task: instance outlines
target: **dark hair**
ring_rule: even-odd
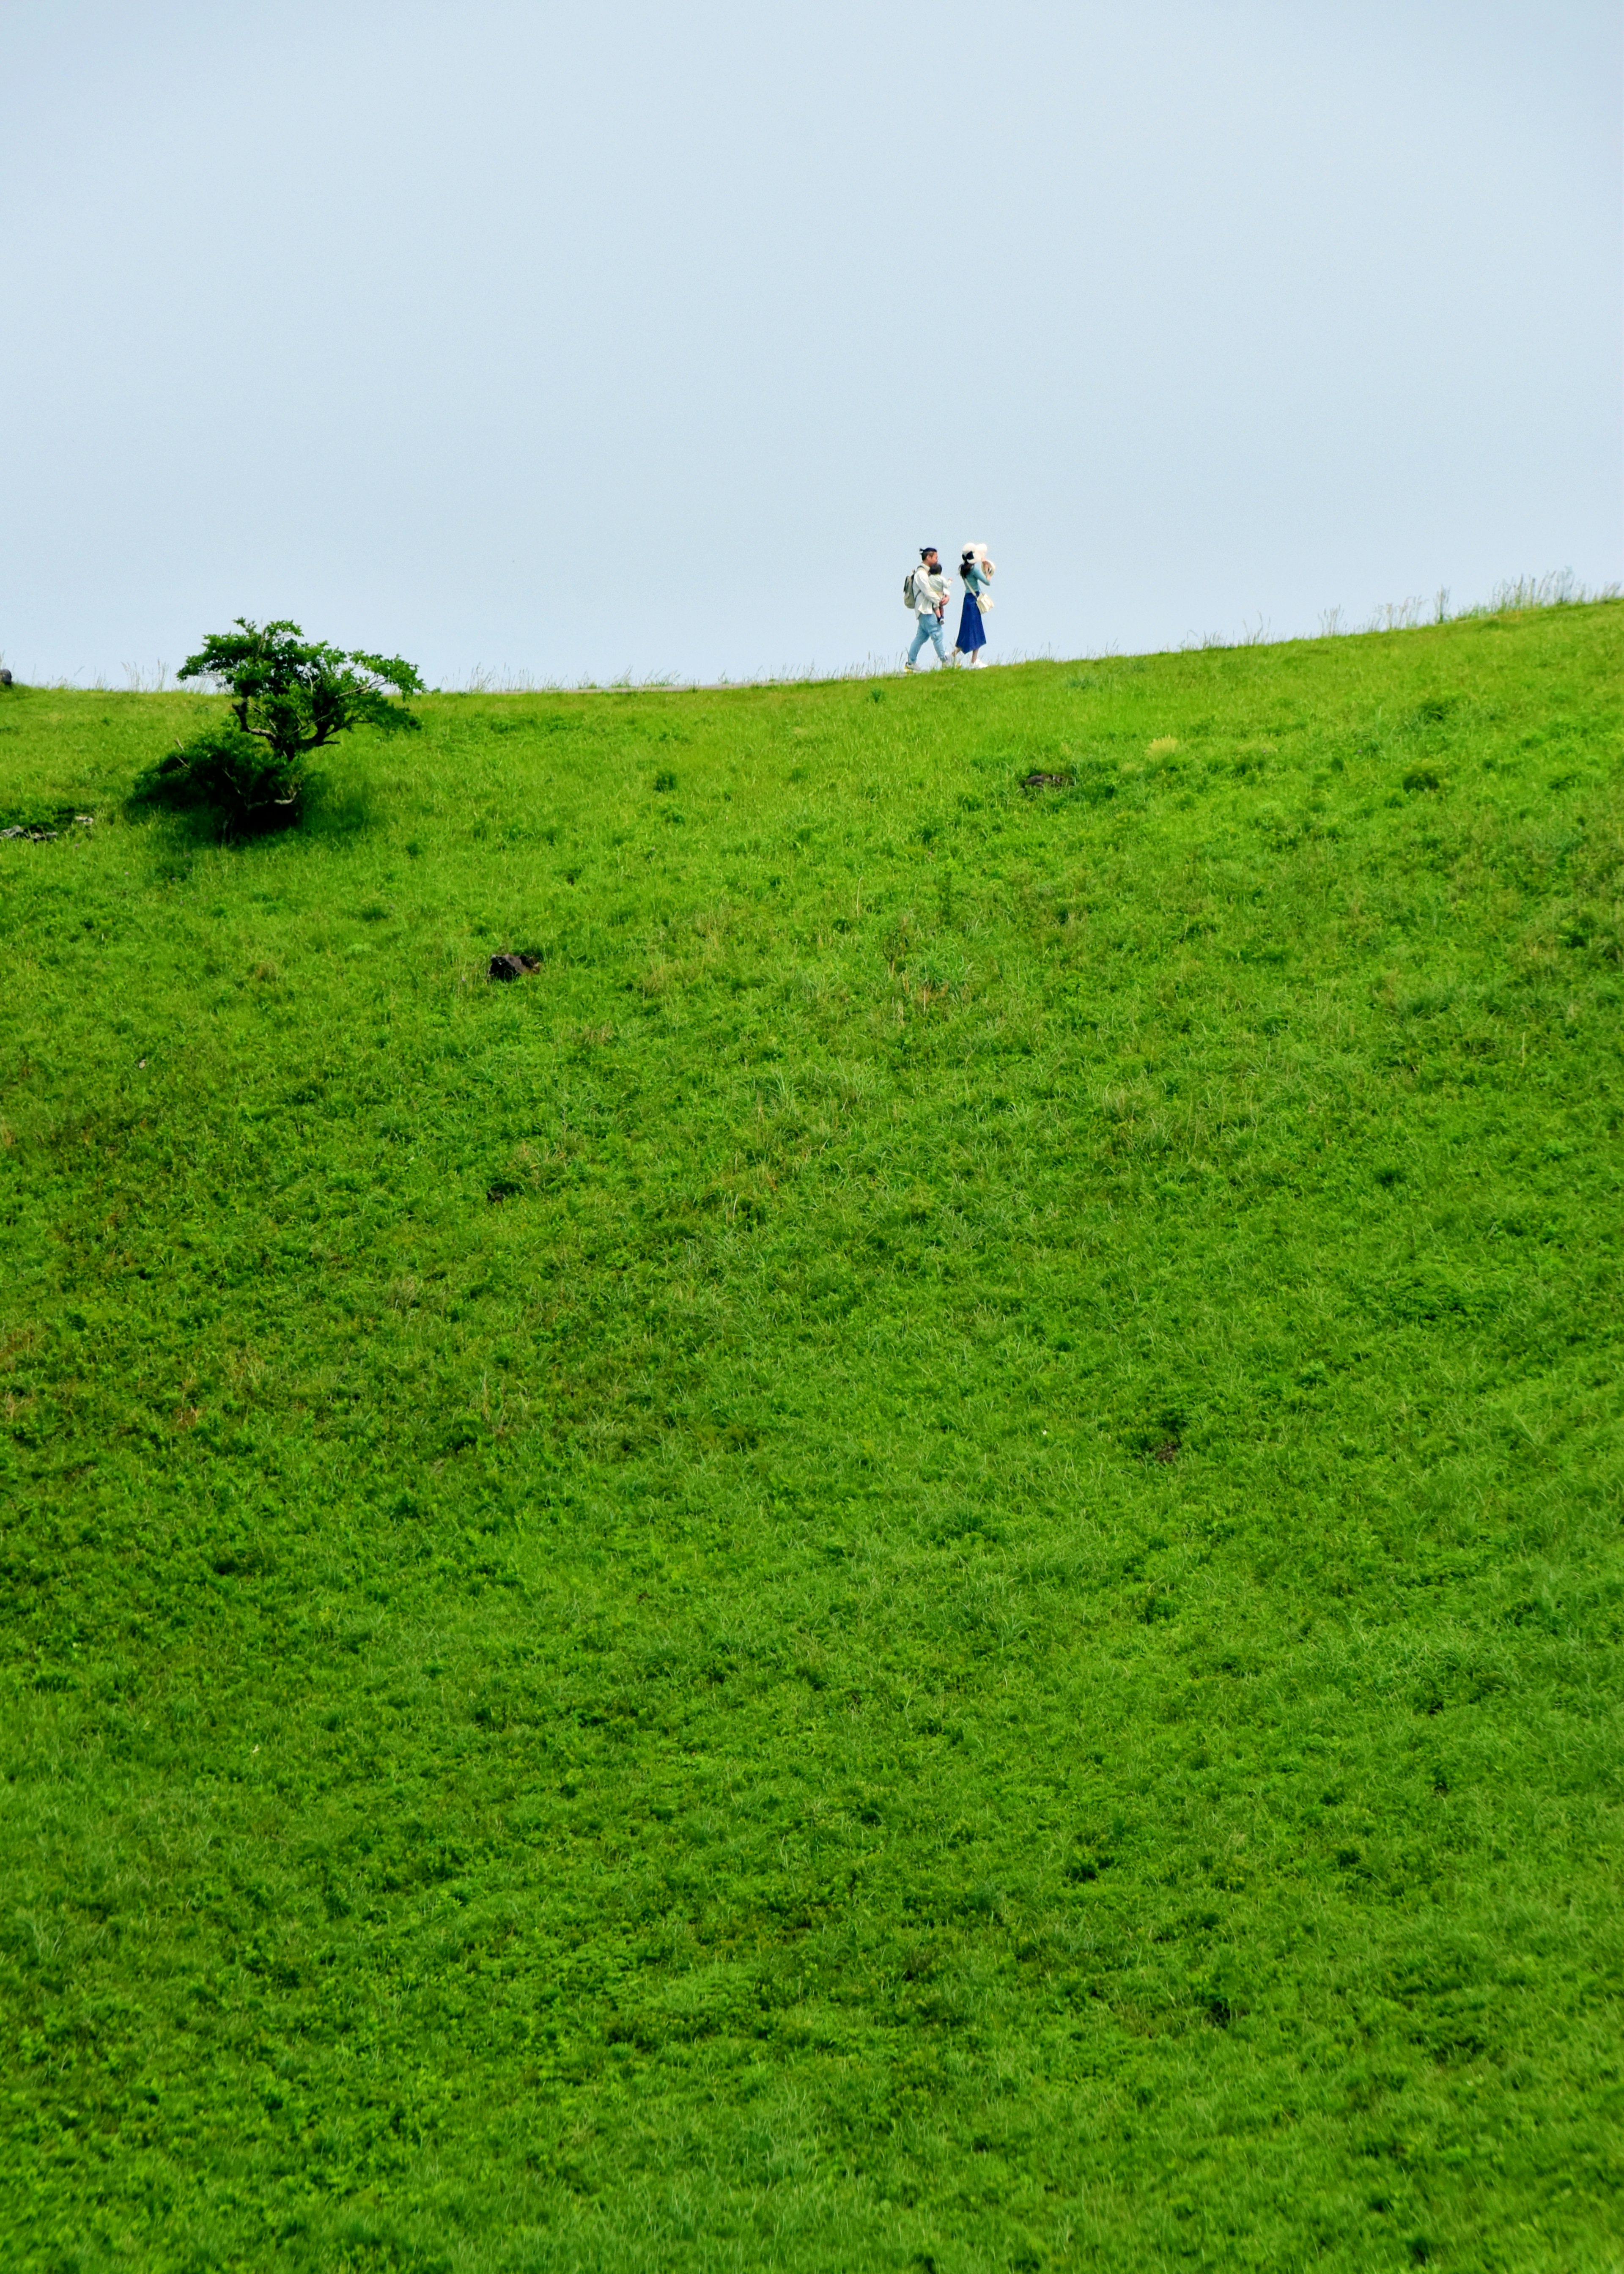
[[[971,568],[974,564],[974,556],[966,553],[961,559],[959,565],[959,573],[962,579],[967,580]]]
[[[939,553],[939,548],[934,546],[927,546],[921,548],[921,561],[929,554],[933,553]]]

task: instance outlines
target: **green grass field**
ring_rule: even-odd
[[[1616,2270],[1622,2266],[1620,1303],[1624,606],[1538,609],[1391,636],[869,683],[426,700],[418,737],[343,749],[304,831],[232,848],[121,809],[136,772],[208,706],[199,698],[14,691],[0,697],[0,824],[94,811],[52,842],[2,842],[4,1472],[0,2267],[40,2274],[136,2270]],[[487,983],[495,948],[534,950],[533,977]]]

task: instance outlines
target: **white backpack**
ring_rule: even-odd
[[[904,578],[903,591],[905,608],[911,612],[915,611],[917,605],[915,595],[915,576],[921,572],[910,570]]]

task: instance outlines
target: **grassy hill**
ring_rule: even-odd
[[[354,744],[304,832],[233,849],[119,809],[133,774],[205,706],[192,698],[15,691],[0,697],[0,823],[94,811],[53,840],[0,842],[4,1547],[0,1781],[0,2264],[8,2269],[679,2270],[1618,2269],[1620,2180],[1620,1178],[1624,607],[1511,614],[1396,636],[919,679],[738,690],[430,699],[410,744]],[[498,948],[540,957],[516,984],[483,977]]]

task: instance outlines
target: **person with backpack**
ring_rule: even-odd
[[[951,588],[942,569],[937,547],[921,547],[921,567],[908,573],[904,584],[905,606],[916,616],[916,630],[904,667],[910,674],[917,669],[918,658],[928,638],[932,642],[941,664],[946,667],[950,659],[945,644],[944,615]]]
[[[964,546],[959,570],[966,588],[955,651],[964,656],[968,667],[981,664],[987,638],[981,617],[994,605],[986,589],[995,571],[984,544],[974,542]]]

